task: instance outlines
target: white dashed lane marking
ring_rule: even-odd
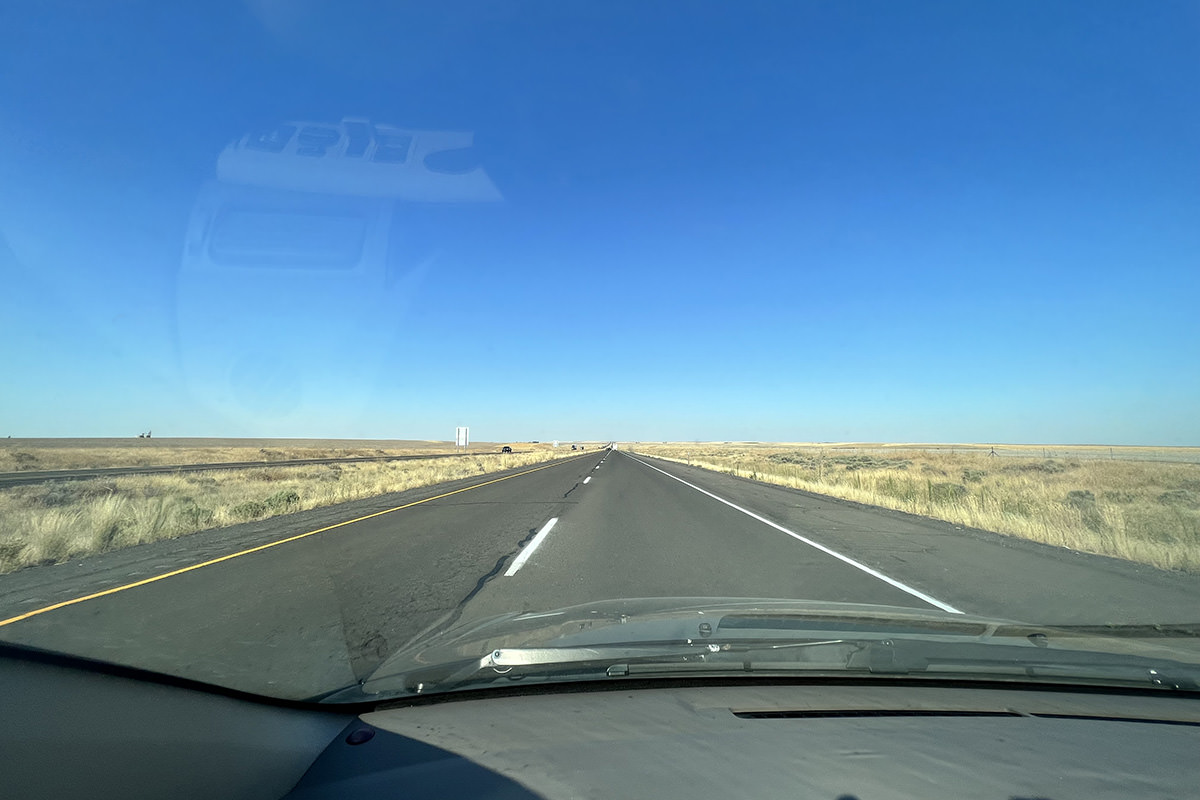
[[[511,577],[517,573],[533,553],[541,544],[558,521],[558,518],[551,518],[520,553],[509,568],[505,573],[505,577]]]

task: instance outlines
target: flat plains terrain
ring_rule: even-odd
[[[55,438],[0,439],[0,473],[6,472],[198,464],[258,461],[265,462],[300,459],[372,457],[398,455],[420,455],[455,452],[454,442],[414,440],[290,439],[188,438]],[[496,451],[503,443],[471,443],[470,451]],[[511,443],[516,452],[551,448],[547,445]]]
[[[0,440],[0,471],[58,470],[261,461],[261,466],[217,471],[107,476],[82,480],[41,482],[0,488],[0,574],[38,564],[48,564],[219,527],[537,464],[573,454],[569,444],[555,449],[549,444],[513,443],[513,454],[499,454],[500,444],[474,443],[464,456],[451,442],[384,440],[177,439],[8,439]],[[449,457],[411,461],[369,461],[337,464],[273,465],[275,461],[442,454]]]

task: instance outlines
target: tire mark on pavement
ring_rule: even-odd
[[[540,528],[531,528],[512,550],[500,557],[489,571],[478,578],[474,587],[452,608],[428,626],[406,641],[402,646],[395,648],[392,652],[402,651],[436,631],[448,630],[460,619],[467,604],[476,597],[489,582],[499,574],[507,562],[519,554],[537,534]]]

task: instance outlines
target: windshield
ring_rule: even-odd
[[[496,678],[617,680],[638,675],[794,674],[963,675],[1193,688],[1200,601],[1200,87],[1200,10],[1191,2],[510,2],[51,0],[8,4],[0,38],[0,641],[278,698],[337,702],[494,685]]]

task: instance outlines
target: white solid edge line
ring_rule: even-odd
[[[626,453],[628,457],[728,506],[831,556],[892,586],[949,613],[962,614],[963,612],[920,591],[888,576],[868,566],[835,551],[815,541],[794,532],[755,513],[739,506],[704,489]]]
[[[585,478],[583,482],[585,484],[589,483],[591,479],[591,476],[589,476]]]
[[[505,573],[505,577],[512,577],[524,564],[546,537],[557,522],[559,518],[551,518],[520,553],[509,568]]]

